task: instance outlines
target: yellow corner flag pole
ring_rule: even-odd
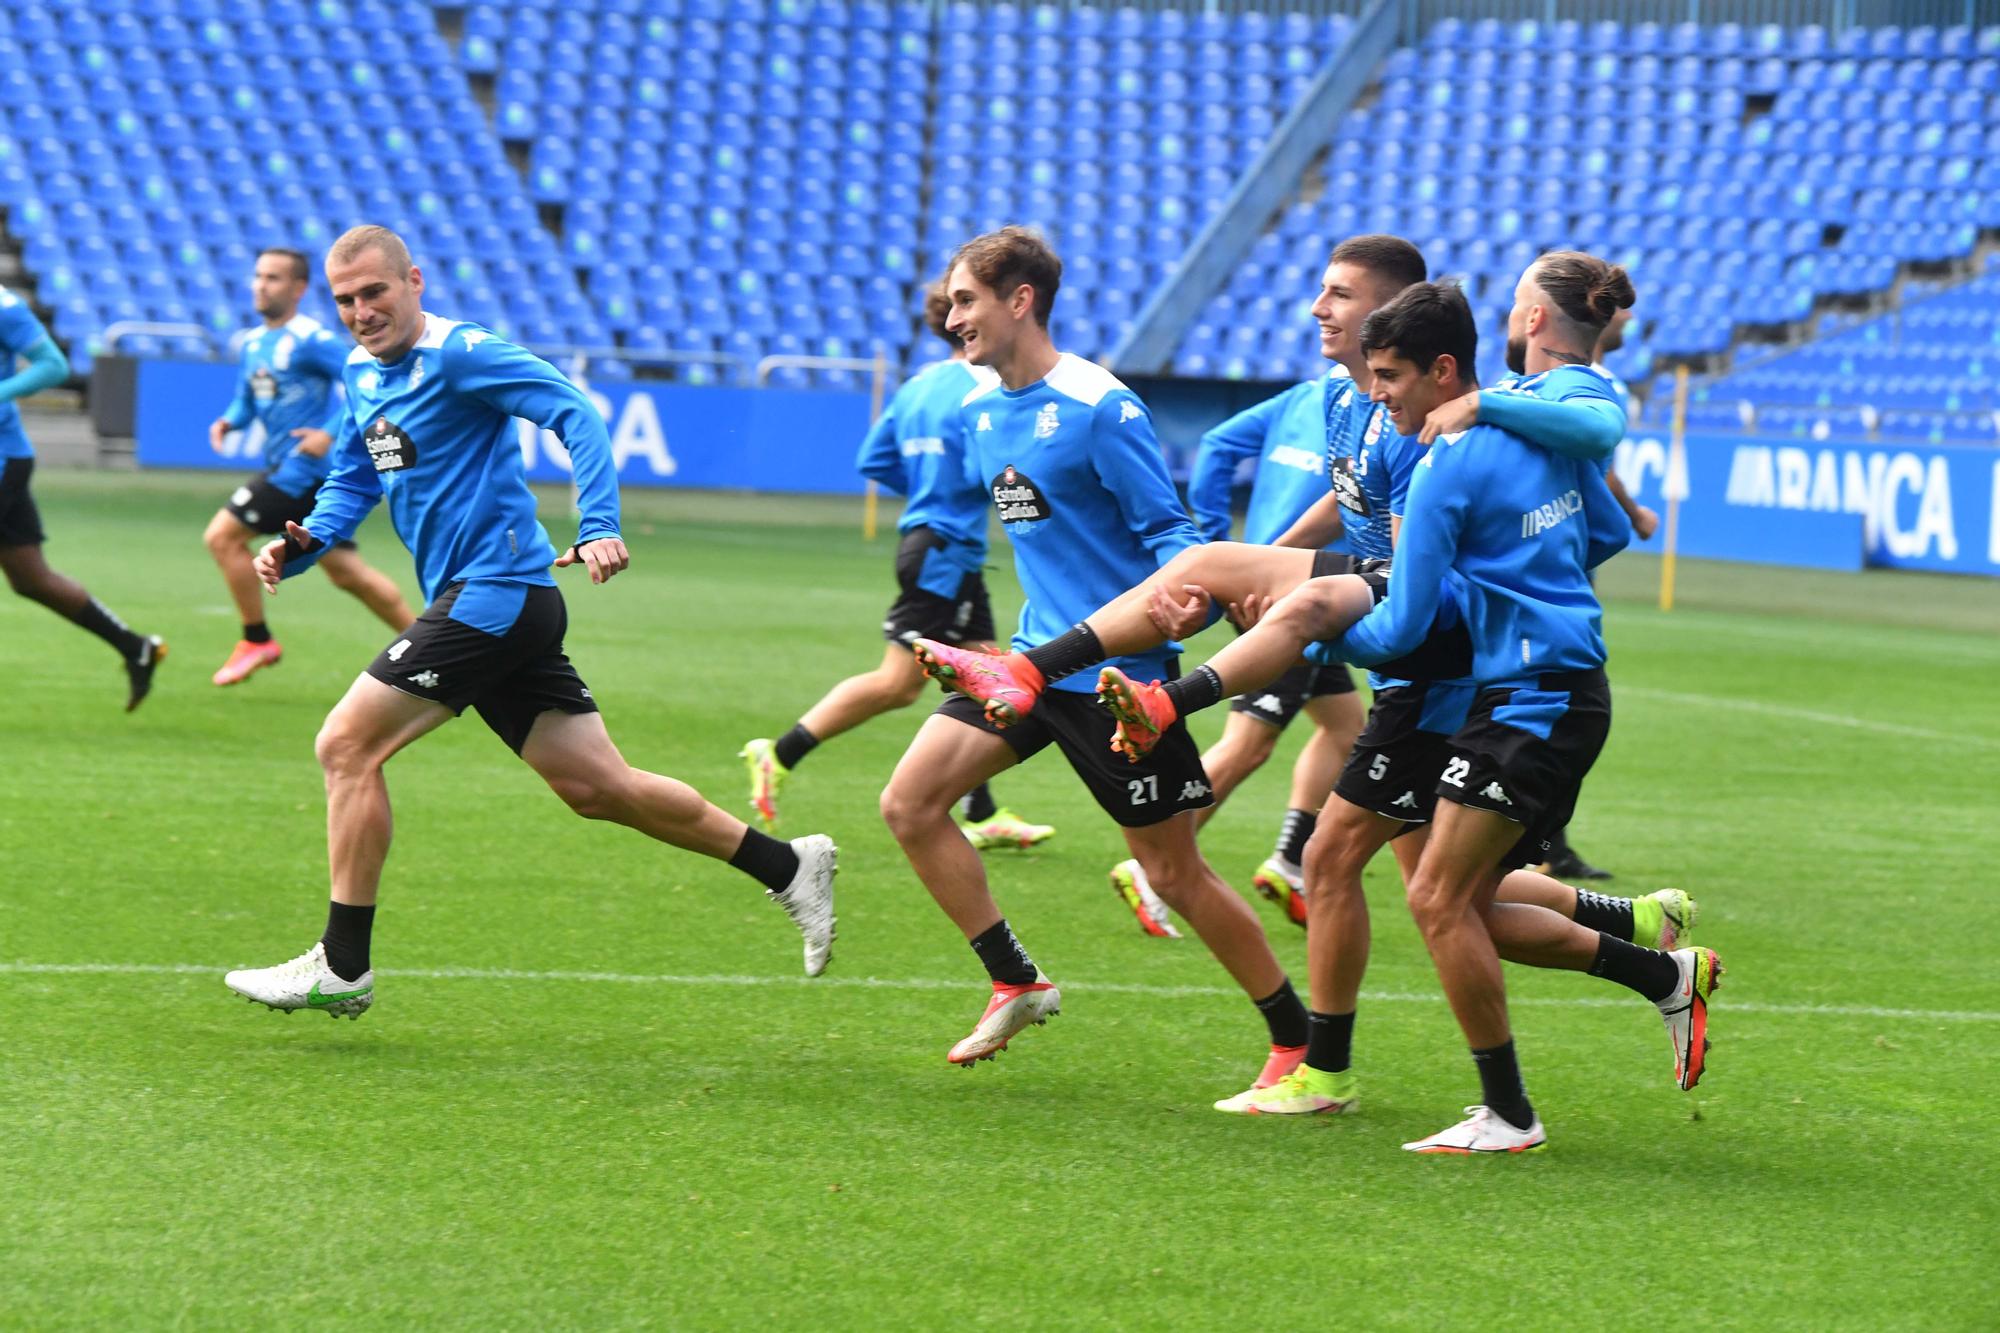
[[[881,416],[884,403],[888,366],[886,358],[878,344],[875,357],[871,385],[870,425]],[[873,542],[877,537],[879,508],[878,484],[871,479],[866,484],[864,496],[863,531],[864,541]]]
[[[1676,368],[1670,443],[1664,488],[1666,503],[1666,529],[1659,598],[1661,611],[1671,611],[1674,604],[1679,506],[1685,473],[1684,439],[1689,375],[1687,367],[1683,365]]]

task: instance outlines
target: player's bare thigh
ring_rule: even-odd
[[[1212,542],[1188,548],[1168,562],[1155,578],[1167,583],[1170,591],[1178,592],[1181,583],[1203,587],[1214,602],[1223,606],[1249,598],[1260,598],[1274,602],[1310,580],[1316,552],[1309,549],[1271,546],[1232,542]]]

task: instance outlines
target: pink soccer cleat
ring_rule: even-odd
[[[1101,671],[1097,692],[1101,704],[1110,711],[1117,723],[1110,747],[1134,763],[1150,753],[1166,730],[1170,729],[1178,719],[1177,711],[1158,681],[1142,686],[1133,681],[1116,667],[1106,667]]]
[[[1031,711],[1045,683],[1040,672],[1019,653],[993,654],[955,647],[921,637],[912,644],[914,655],[927,675],[947,688],[982,703],[987,721],[1001,729],[1014,724]]]
[[[987,1006],[973,1031],[953,1046],[946,1057],[950,1063],[964,1067],[996,1056],[1017,1035],[1027,1027],[1042,1024],[1059,1012],[1060,991],[1039,972],[1032,983],[1013,985],[995,982]]]
[[[247,640],[240,640],[223,666],[214,673],[211,681],[219,687],[239,683],[258,670],[278,663],[282,656],[282,648],[276,640],[260,643],[253,643]]]

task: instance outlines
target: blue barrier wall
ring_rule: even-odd
[[[617,383],[587,390],[606,418],[622,484],[858,494],[864,485],[853,468],[855,454],[869,423],[869,396],[857,393]],[[221,455],[207,445],[207,426],[224,410],[233,391],[235,368],[221,363],[150,360],[139,363],[135,425],[137,457],[142,466],[254,469],[261,450],[261,427],[230,436]],[[531,480],[556,482],[568,479],[568,458],[554,437],[522,421],[519,435]]]
[[[1687,556],[1858,570],[1862,564],[2000,576],[2000,450],[1975,446],[1906,446],[1828,441],[1781,441],[1723,434],[1688,435],[1684,477],[1668,478],[1668,443],[1663,435],[1641,432],[1619,445],[1615,470],[1637,499],[1663,513],[1669,483],[1681,495],[1679,551]],[[1663,550],[1664,522],[1660,533],[1634,549]]]

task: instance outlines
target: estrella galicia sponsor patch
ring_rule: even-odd
[[[260,402],[270,402],[276,398],[278,391],[278,382],[276,376],[269,368],[260,366],[251,372],[249,377],[252,398]]]
[[[1363,517],[1369,517],[1372,512],[1368,499],[1354,474],[1354,460],[1350,456],[1333,459],[1329,475],[1329,483],[1338,503],[1343,509]]]
[[[1010,464],[991,482],[994,503],[1002,523],[1038,522],[1050,517],[1052,511],[1047,499],[1032,480]]]
[[[383,416],[378,416],[364,433],[364,440],[378,473],[404,470],[415,465],[417,458],[417,451],[413,440],[400,428]]]

